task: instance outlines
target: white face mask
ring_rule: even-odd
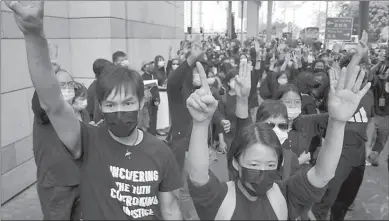
[[[209,85],[210,85],[214,84],[216,79],[213,77],[212,78],[208,78],[207,80]]]
[[[74,108],[81,110],[85,109],[87,105],[87,101],[86,99],[82,100],[78,100],[76,99],[73,105],[74,106],[76,107]]]
[[[287,111],[289,120],[293,120],[297,118],[301,113],[301,108],[287,108]]]
[[[172,70],[176,70],[179,65],[178,64],[176,65],[177,64],[172,64]]]
[[[308,55],[308,59],[307,57],[308,63],[312,63],[314,60],[313,56],[312,55]]]
[[[217,68],[215,67],[212,68],[213,73],[217,73]]]
[[[120,64],[125,67],[129,67],[129,61],[127,60],[123,60]]]
[[[70,101],[75,97],[75,93],[74,89],[61,89],[61,92],[64,98],[64,100],[69,102]]]
[[[279,78],[278,81],[279,84],[282,85],[289,83],[288,82],[286,78]]]
[[[276,134],[281,144],[282,145],[288,137],[288,133],[285,131],[280,130],[276,125],[273,129],[273,130]]]
[[[293,65],[293,61],[289,61],[288,63],[288,67],[291,67]]]
[[[163,61],[159,61],[158,63],[158,67],[164,67],[165,66],[165,62]]]

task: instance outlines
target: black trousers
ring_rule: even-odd
[[[65,186],[45,187],[37,184],[37,190],[42,210],[43,216],[43,220],[81,220],[81,210],[79,198],[79,186]]]
[[[354,201],[357,195],[363,180],[365,168],[365,164],[358,166],[354,166],[349,163],[345,158],[341,158],[339,162],[338,166],[336,170],[335,177],[329,182],[327,190],[320,203],[315,204],[312,209],[312,211],[317,221],[318,220],[328,220],[328,212],[330,211],[331,216],[331,220],[339,221],[344,219],[349,208]]]
[[[149,109],[149,119],[150,117],[149,126],[148,132],[153,135],[155,136],[157,133],[156,127],[157,125],[157,118],[158,106],[153,106],[155,105],[150,104]]]

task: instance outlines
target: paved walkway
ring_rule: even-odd
[[[388,149],[386,149],[382,154],[380,167],[367,167],[365,173],[364,180],[355,203],[353,210],[348,213],[346,217],[347,220],[389,220],[388,212],[389,214],[388,205],[389,200],[388,193],[388,172],[387,165],[385,161],[388,154]],[[1,220],[42,220],[42,215],[35,184],[17,196],[1,208]]]

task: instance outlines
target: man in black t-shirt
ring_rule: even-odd
[[[96,96],[99,101],[104,118],[104,122],[100,127],[80,123],[71,105],[65,101],[50,63],[48,43],[43,30],[44,2],[42,1],[32,6],[24,6],[15,1],[6,3],[14,13],[19,28],[23,32],[26,44],[30,76],[39,98],[41,106],[46,113],[58,136],[66,148],[64,154],[81,162],[81,188],[80,192],[83,220],[181,220],[181,214],[178,208],[177,201],[173,192],[181,188],[181,183],[177,176],[179,171],[175,158],[171,150],[160,140],[137,128],[138,118],[138,112],[143,106],[144,87],[142,77],[138,73],[127,68],[118,66],[109,73],[101,75],[96,84]]]

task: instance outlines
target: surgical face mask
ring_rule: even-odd
[[[293,120],[297,118],[301,113],[301,108],[289,108],[288,106],[287,111],[289,120]]]
[[[165,61],[159,61],[158,64],[159,69],[160,68],[165,66]]]
[[[293,65],[293,61],[289,61],[288,63],[288,67],[291,67]]]
[[[321,68],[316,68],[313,70],[314,72],[315,73],[325,72],[325,69]]]
[[[129,61],[128,60],[124,60],[119,64],[125,67],[129,67]]]
[[[243,167],[242,166],[242,171],[241,178],[240,178],[244,188],[252,195],[260,197],[262,196],[266,196],[267,191],[272,188],[274,181],[280,179],[279,171],[277,170],[256,170]],[[246,186],[246,183],[250,183],[254,190]]]
[[[138,110],[134,110],[136,111],[123,111],[115,112],[103,113],[104,119],[108,127],[109,131],[110,131],[117,137],[125,137],[129,136],[133,133],[136,128],[138,124]]]
[[[276,134],[281,144],[282,145],[288,137],[288,134],[286,130],[282,130],[277,126],[273,128],[273,130]]]
[[[78,110],[84,110],[86,108],[87,104],[87,100],[85,99],[75,99],[74,104],[73,102],[73,107]]]
[[[286,78],[282,77],[278,78],[278,84],[283,85],[288,83],[288,80]]]
[[[61,89],[61,92],[64,98],[64,100],[70,102],[75,96],[75,92],[73,88],[63,88],[65,89]]]
[[[176,70],[179,65],[178,63],[173,63],[172,65],[172,69],[175,70]]]
[[[209,77],[211,78],[207,78],[208,84],[211,85],[215,83],[216,79],[215,77]]]
[[[314,57],[312,55],[308,55],[308,59],[307,57],[308,63],[312,63],[314,61]]]

